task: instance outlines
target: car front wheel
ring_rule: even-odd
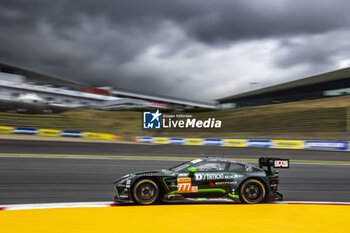
[[[240,198],[242,203],[249,204],[256,204],[261,202],[265,200],[266,195],[266,191],[265,187],[261,181],[256,179],[251,179],[244,181],[240,189]]]
[[[133,196],[136,203],[145,205],[152,204],[158,200],[159,194],[159,188],[157,184],[152,180],[148,179],[142,179],[137,182],[133,188]]]

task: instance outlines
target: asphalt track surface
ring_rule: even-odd
[[[112,201],[113,189],[112,184],[114,179],[128,173],[145,170],[150,170],[170,167],[179,163],[181,161],[165,160],[149,160],[115,159],[57,158],[37,158],[15,157],[0,157],[0,204],[36,203],[53,202],[72,202],[95,201]],[[280,190],[284,195],[286,201],[350,201],[350,165],[300,164],[291,164],[291,168],[287,170],[281,170],[281,176]]]
[[[107,159],[97,156],[97,158],[50,158],[0,157],[0,204],[34,203],[55,202],[111,201],[113,194],[113,181],[117,178],[131,172],[167,168],[182,162],[170,160]],[[294,150],[245,148],[230,148],[195,146],[161,145],[127,144],[72,142],[35,141],[27,140],[0,140],[0,153],[60,154],[111,155],[144,156],[169,156],[176,157],[209,155],[239,158],[258,158],[262,156],[278,156],[282,158],[289,158],[295,160],[317,160],[350,161],[350,152]],[[286,201],[350,201],[350,164],[295,164],[291,163],[291,169],[281,170],[280,190],[284,195]]]

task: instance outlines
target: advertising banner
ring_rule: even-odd
[[[169,141],[170,144],[176,144],[180,145],[184,144],[184,139],[180,138],[170,138]]]
[[[34,128],[17,128],[12,131],[16,134],[26,134],[33,135],[38,133],[38,131]]]
[[[143,143],[152,143],[153,142],[153,138],[151,137],[137,137],[137,141]]]
[[[241,139],[222,139],[223,143],[222,146],[237,147],[247,147],[247,141],[249,140]]]
[[[302,140],[272,140],[272,144],[271,148],[295,149],[302,149],[304,146],[304,141]]]
[[[220,139],[205,139],[204,141],[204,145],[209,146],[221,146],[223,143],[224,142]]]
[[[57,137],[81,137],[87,139],[113,140],[122,139],[122,137],[118,135],[102,133],[71,131],[67,130],[65,131],[53,129],[44,129],[28,128],[20,127],[0,126],[0,134],[10,134],[14,133],[15,134],[36,135],[40,136]],[[149,142],[154,140],[150,137],[139,137],[138,136],[137,141],[144,142]],[[143,141],[142,138],[146,138]]]
[[[83,134],[82,138],[90,139],[105,140],[111,140],[115,139],[115,135],[111,134],[98,133],[90,132],[83,132]]]
[[[328,150],[350,150],[350,143],[346,141],[322,141],[310,140],[306,141],[302,140],[275,140],[245,139],[213,139],[191,138],[162,138],[142,137],[138,137],[136,141],[147,143],[167,144],[190,145],[222,146],[231,147],[244,147],[267,148],[295,149],[305,149]]]
[[[169,144],[169,138],[161,137],[154,137],[153,139],[153,143],[158,144]]]
[[[0,134],[12,134],[14,129],[16,129],[14,127],[2,126],[0,126]]]
[[[184,140],[184,144],[187,145],[204,145],[204,139],[196,138],[185,138]]]
[[[79,131],[72,131],[64,130],[66,131],[62,131],[61,134],[62,137],[81,137],[84,135]]]
[[[51,136],[56,137],[60,136],[60,135],[62,131],[61,130],[45,129],[38,129],[38,134],[36,135],[43,136]]]
[[[304,148],[308,149],[312,149],[329,150],[347,150],[348,146],[348,142],[346,141],[305,141],[304,146]]]
[[[248,140],[247,145],[248,143],[248,147],[255,147],[264,148],[268,148],[272,146],[272,144],[271,140],[257,140],[251,139],[253,140]]]

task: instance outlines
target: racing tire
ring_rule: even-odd
[[[147,205],[155,203],[159,198],[160,192],[158,185],[153,180],[147,179],[143,179],[138,181],[137,181],[132,190],[133,197],[136,203],[144,205]]]
[[[249,180],[244,181],[240,188],[240,199],[242,203],[247,204],[255,204],[263,202],[266,198],[266,189],[264,185],[260,180],[254,179],[247,179]]]

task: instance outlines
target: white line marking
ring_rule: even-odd
[[[72,208],[105,207],[109,207],[113,206],[113,202],[71,202],[67,203],[51,203],[29,204],[18,204],[4,205],[0,205],[0,209],[3,210],[21,210],[42,209],[64,208]],[[270,204],[309,204],[330,205],[350,205],[350,202],[325,202],[305,201],[283,201],[279,202],[274,202]]]
[[[71,202],[67,203],[49,203],[29,204],[18,204],[4,205],[0,206],[0,208],[5,208],[2,210],[17,210],[36,209],[42,209],[61,208],[74,208],[93,207],[109,207],[114,203],[112,202]]]
[[[274,202],[277,204],[312,204],[329,205],[350,205],[350,202],[330,202],[314,201],[282,201],[280,202]]]

